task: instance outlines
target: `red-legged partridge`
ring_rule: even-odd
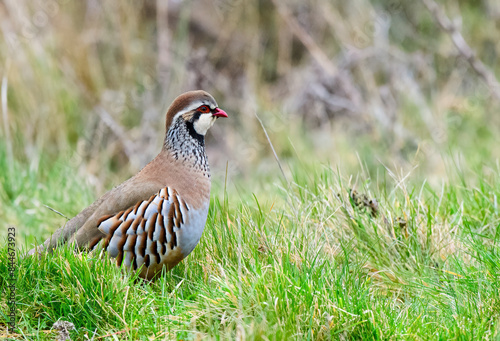
[[[159,154],[136,175],[108,192],[61,227],[43,245],[31,250],[29,254],[52,249],[65,242],[75,242],[79,248],[94,248],[100,241],[109,255],[114,258],[119,266],[123,263],[127,268],[135,270],[140,269],[140,276],[149,279],[160,273],[164,266],[168,271],[177,264],[195,248],[203,232],[208,213],[210,193],[210,172],[204,145],[204,137],[207,131],[219,117],[227,117],[226,113],[220,109],[212,96],[205,91],[191,91],[181,95],[174,100],[166,113],[166,135],[163,147]]]

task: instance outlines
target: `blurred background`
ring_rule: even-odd
[[[44,238],[64,221],[46,205],[70,217],[107,190],[135,173],[156,155],[164,138],[164,115],[170,102],[183,91],[201,88],[211,93],[230,118],[218,121],[207,137],[207,147],[216,189],[224,186],[225,179],[250,193],[260,193],[283,180],[271,148],[272,142],[286,175],[322,167],[337,169],[347,178],[361,173],[377,181],[389,172],[438,185],[453,172],[492,172],[498,170],[500,123],[500,88],[494,74],[499,71],[500,3],[495,0],[470,1],[392,0],[316,0],[298,1],[270,0],[166,1],[70,0],[0,0],[0,76],[1,80],[0,171],[0,215],[3,226],[28,226]],[[32,243],[28,228],[19,232]]]

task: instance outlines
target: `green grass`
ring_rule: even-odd
[[[238,194],[217,189],[213,196],[207,226],[200,244],[183,263],[154,283],[146,283],[120,271],[108,261],[92,255],[73,253],[69,247],[38,259],[17,257],[17,298],[19,339],[52,340],[56,332],[47,333],[58,319],[74,322],[76,329],[70,335],[77,340],[114,334],[119,340],[156,339],[232,339],[236,338],[264,340],[298,339],[497,339],[500,320],[500,265],[498,241],[499,212],[496,198],[500,195],[499,169],[488,177],[479,174],[473,179],[436,189],[424,184],[418,187],[409,184],[411,180],[388,179],[386,183],[372,183],[369,178],[358,179],[358,199],[350,197],[349,189],[356,186],[329,166],[317,164],[314,172],[292,166],[293,181],[274,186],[274,193],[263,196],[263,201],[249,191]],[[379,201],[376,218],[360,201],[362,193]],[[2,247],[0,254],[1,288],[5,285],[7,269],[7,247]],[[4,294],[0,303],[3,320],[7,307]]]
[[[159,42],[157,34],[166,24],[164,16],[157,16],[155,2],[109,0],[90,5],[85,2],[16,0],[0,4],[0,81],[3,93],[0,105],[0,339],[31,340],[56,340],[57,332],[50,330],[57,320],[72,321],[76,329],[70,333],[73,340],[246,340],[500,340],[500,260],[499,256],[500,132],[499,106],[480,77],[458,53],[447,34],[443,32],[421,2],[380,0],[273,2],[223,1],[169,6],[169,42]],[[153,283],[144,282],[114,266],[109,260],[64,248],[41,258],[22,258],[24,251],[44,239],[107,190],[136,172],[161,146],[166,105],[180,92],[198,86],[212,93],[231,118],[214,126],[206,140],[213,173],[212,201],[207,225],[199,245],[185,261]],[[491,2],[438,2],[451,20],[460,21],[460,30],[478,59],[498,75],[499,29]],[[16,263],[17,334],[6,334],[8,257],[7,228],[16,227]],[[272,3],[282,3],[319,48],[304,45],[299,34],[291,32],[290,19],[280,14]],[[261,118],[285,170],[286,181],[277,167],[267,139],[253,113]],[[339,73],[330,78],[316,60],[322,53]],[[160,51],[166,52],[168,61],[160,61]],[[103,111],[115,122],[105,123]],[[351,100],[360,107],[351,111]]]

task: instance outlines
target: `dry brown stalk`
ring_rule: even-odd
[[[277,9],[279,14],[290,28],[294,35],[299,39],[319,65],[331,76],[335,76],[338,72],[336,66],[332,63],[328,57],[323,51],[316,43],[312,37],[304,30],[290,12],[285,6],[281,4],[279,0],[271,0]]]
[[[2,79],[1,86],[1,97],[2,115],[4,130],[6,144],[7,150],[7,157],[10,165],[13,160],[13,155],[12,142],[10,134],[10,128],[8,110],[7,95],[8,85],[8,81],[7,74],[8,66],[5,71],[5,75]]]
[[[132,160],[135,153],[135,148],[133,143],[128,137],[125,129],[121,125],[117,123],[114,119],[105,109],[101,107],[97,107],[96,110],[99,116],[104,123],[115,135],[118,139],[122,145],[125,153],[130,160]]]
[[[434,0],[421,0],[431,13],[438,24],[450,37],[461,56],[465,58],[472,68],[486,83],[491,92],[492,96],[498,101],[500,101],[500,84],[492,71],[488,69],[476,55],[473,49],[468,44],[455,24],[448,18],[444,12]]]
[[[159,77],[163,87],[165,88],[168,83],[168,72],[170,69],[170,56],[169,52],[170,40],[168,25],[168,1],[157,0],[156,3],[157,9],[156,18],[158,30],[157,40],[158,50],[158,71]]]

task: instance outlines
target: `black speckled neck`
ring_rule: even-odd
[[[202,172],[205,176],[210,177],[210,173],[208,161],[205,150],[205,145],[204,136],[197,133],[192,122],[186,121],[180,116],[171,126],[166,135],[163,148],[167,150],[175,159],[181,161],[191,167]]]

